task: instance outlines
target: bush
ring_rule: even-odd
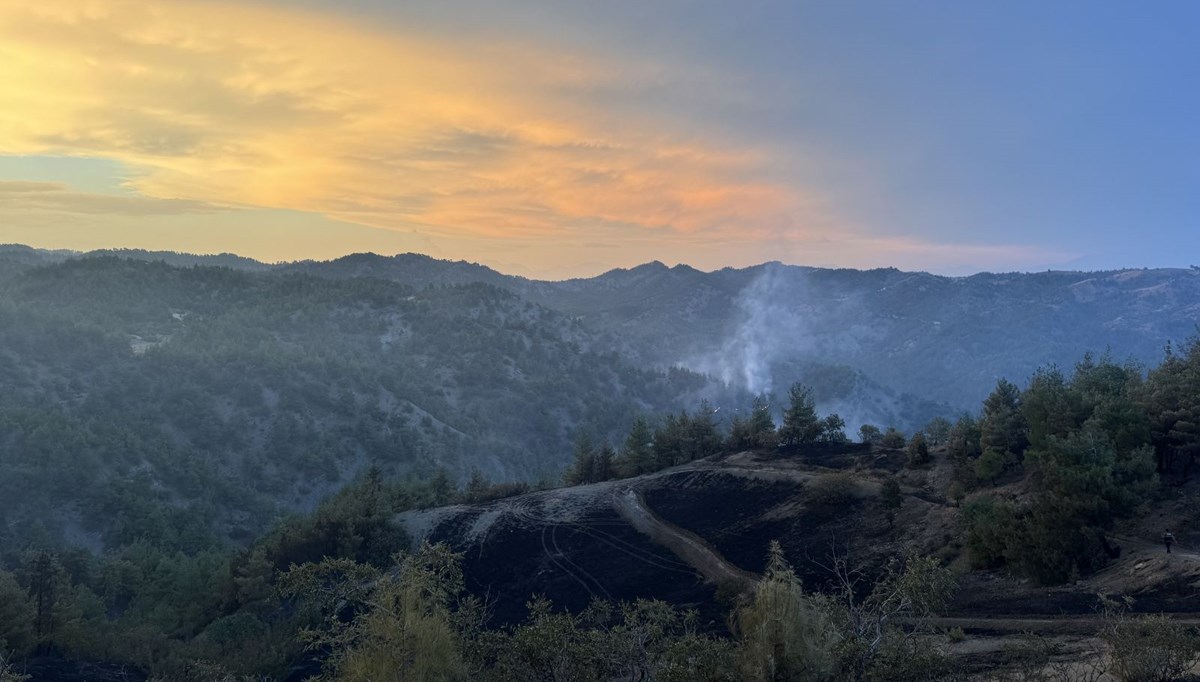
[[[927,442],[923,432],[917,431],[910,439],[906,448],[906,463],[910,468],[914,468],[922,466],[930,462],[931,458]]]
[[[992,483],[1002,474],[1005,469],[1007,462],[1005,454],[1001,451],[994,449],[988,449],[976,462],[975,472],[978,479],[983,482]]]
[[[1167,682],[1180,679],[1200,660],[1200,637],[1192,628],[1176,622],[1162,614],[1137,618],[1115,617],[1100,634],[1110,649],[1111,671],[1122,682]]]
[[[757,587],[752,601],[737,612],[737,624],[741,639],[738,664],[741,679],[767,682],[780,679],[817,682],[834,678],[838,666],[833,654],[839,635],[823,601],[805,593],[791,566],[785,561],[778,543],[772,542],[766,574]]]
[[[883,433],[878,427],[870,424],[863,424],[858,431],[861,443],[874,445],[880,444],[882,439]]]
[[[822,475],[810,484],[808,490],[808,501],[810,509],[814,511],[834,511],[856,503],[858,499],[858,485],[850,475],[843,473]]]
[[[30,676],[19,673],[9,662],[1,649],[0,651],[0,682],[25,682],[30,679]]]
[[[892,449],[901,449],[905,447],[907,440],[902,432],[893,427],[889,426],[886,431],[882,436],[879,443],[884,447]]]

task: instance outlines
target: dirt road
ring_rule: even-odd
[[[701,573],[708,581],[719,585],[733,583],[741,590],[749,590],[757,581],[756,576],[733,565],[696,535],[662,520],[649,509],[641,495],[632,488],[614,490],[613,505],[617,512],[636,529],[661,545],[671,550],[674,554]]]

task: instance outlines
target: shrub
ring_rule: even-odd
[[[804,593],[800,581],[783,557],[778,543],[772,542],[766,574],[757,587],[752,601],[737,612],[737,623],[741,638],[738,663],[742,679],[767,682],[773,680],[819,681],[833,679],[838,667],[832,653],[840,637],[822,601]]]
[[[843,473],[822,475],[812,482],[808,489],[808,500],[810,509],[814,511],[833,511],[856,503],[858,499],[858,485],[850,475]]]
[[[882,439],[883,433],[878,427],[870,424],[863,424],[858,431],[861,443],[874,445],[880,444]]]
[[[906,460],[907,466],[914,468],[922,466],[928,463],[931,459],[927,442],[923,432],[917,431],[910,439],[906,448]]]
[[[882,436],[880,442],[883,447],[894,449],[901,449],[905,447],[907,440],[902,432],[893,427],[889,426],[886,431]]]
[[[1007,459],[1004,453],[996,449],[989,449],[980,456],[976,462],[975,472],[979,480],[988,483],[993,483],[1003,472],[1007,463]]]
[[[1109,649],[1112,667],[1111,672],[1122,682],[1167,682],[1181,679],[1200,660],[1200,636],[1191,628],[1162,615],[1155,615],[1136,618],[1118,617],[1112,619],[1101,634]]]

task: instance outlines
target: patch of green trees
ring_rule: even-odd
[[[577,485],[635,476],[660,470],[722,453],[756,450],[795,452],[798,448],[822,445],[843,445],[850,442],[844,431],[845,423],[836,413],[818,417],[811,390],[797,382],[789,391],[789,403],[783,411],[781,425],[775,425],[768,395],[755,396],[747,416],[733,415],[726,434],[716,418],[717,411],[707,402],[702,402],[695,412],[684,411],[668,414],[657,428],[653,428],[645,417],[636,417],[619,451],[605,442],[596,443],[586,431],[577,438],[573,461],[562,478],[567,485]]]
[[[1133,516],[1155,498],[1162,485],[1184,480],[1193,469],[1200,442],[1200,431],[1192,430],[1192,415],[1200,404],[1200,343],[1192,342],[1179,354],[1169,350],[1163,364],[1147,373],[1137,366],[1089,356],[1077,364],[1070,378],[1053,366],[1036,372],[1024,391],[1002,380],[986,401],[979,420],[964,415],[950,430],[946,446],[955,470],[957,497],[977,490],[964,504],[961,514],[965,542],[977,566],[1004,566],[1047,584],[1063,582],[1102,568],[1117,552],[1106,536],[1117,521]],[[1023,494],[1015,498],[988,493],[990,487],[1001,484],[1016,486]]]

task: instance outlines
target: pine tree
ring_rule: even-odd
[[[1021,411],[1021,394],[1017,386],[1001,378],[993,392],[984,401],[982,417],[980,423],[981,449],[985,451],[992,449],[1011,457],[1016,458],[1024,452],[1027,444],[1027,423]]]
[[[654,440],[654,434],[645,418],[640,416],[635,419],[615,464],[617,474],[623,477],[630,477],[653,471],[655,467]]]
[[[789,394],[789,405],[783,415],[783,423],[779,430],[779,438],[780,444],[786,447],[795,447],[800,445],[813,443],[817,441],[822,431],[822,424],[817,414],[811,390],[799,383],[794,383],[790,389]]]
[[[754,400],[748,426],[750,435],[754,443],[754,447],[766,449],[775,447],[778,441],[778,436],[774,422],[771,415],[769,401],[766,395],[760,395]]]
[[[564,483],[569,486],[578,485],[594,482],[596,478],[596,450],[589,434],[581,431],[576,440],[575,454],[573,464],[564,475]]]

